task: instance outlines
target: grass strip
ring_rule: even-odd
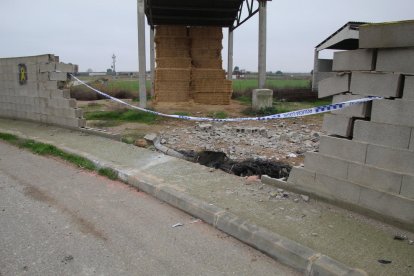
[[[132,110],[124,109],[119,110],[111,111],[97,111],[85,112],[84,117],[88,120],[110,120],[134,122],[139,122],[147,124],[153,124],[157,120],[158,116],[154,114],[146,112]]]
[[[103,168],[99,168],[91,161],[85,158],[78,155],[66,152],[52,145],[35,141],[34,140],[21,138],[15,135],[0,132],[0,139],[11,144],[30,151],[35,154],[46,156],[52,156],[57,157],[71,163],[80,168],[96,172],[100,175],[104,176],[112,180],[118,179],[118,175],[117,172],[110,168],[105,167]]]

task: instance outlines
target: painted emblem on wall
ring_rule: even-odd
[[[19,83],[22,85],[27,83],[27,78],[28,80],[27,73],[27,68],[25,64],[20,64],[18,65],[19,77]]]

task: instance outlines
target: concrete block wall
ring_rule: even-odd
[[[414,21],[364,25],[360,27],[360,49],[334,53],[333,67],[337,74],[319,83],[319,97],[333,96],[334,103],[370,96],[380,96],[384,98],[324,115],[323,129],[329,134],[321,137],[319,151],[306,153],[304,167],[294,167],[287,181],[297,188],[320,197],[375,216],[389,222],[404,226],[414,231],[414,42],[412,34],[414,30]]]
[[[73,73],[76,65],[60,63],[58,57],[50,54],[45,55],[0,59],[0,117],[35,121],[69,127],[84,127],[85,123],[81,109],[76,108],[76,100],[70,98],[70,94],[69,90],[65,89],[65,85],[68,80],[68,73]],[[19,64],[25,64],[27,71],[27,80],[22,85],[19,81]]]

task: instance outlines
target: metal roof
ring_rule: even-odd
[[[359,26],[368,23],[364,22],[356,22],[350,21],[344,25],[331,35],[315,47],[317,51],[326,49],[345,50],[349,50],[358,49],[359,43]]]
[[[145,0],[145,12],[148,20],[148,24],[152,26],[157,25],[175,25],[198,26],[211,26],[232,27],[236,27],[244,22],[239,21],[244,4],[246,4],[249,15],[246,20],[252,16],[258,10],[253,10],[253,3],[257,2],[258,0]],[[270,0],[260,0],[261,1],[272,1]],[[236,26],[232,26],[236,22]]]

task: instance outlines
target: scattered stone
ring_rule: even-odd
[[[144,137],[145,140],[152,142],[154,142],[157,137],[158,136],[154,133],[148,133],[150,134],[146,134]]]
[[[279,188],[278,187],[277,192],[282,193],[284,192],[284,190]]]
[[[394,240],[398,240],[402,241],[407,239],[407,236],[402,234],[397,234],[394,236]]]
[[[147,140],[143,139],[137,139],[136,141],[135,139],[134,145],[138,147],[142,147],[145,148],[149,145],[148,144]]]
[[[332,225],[328,225],[329,228],[333,229],[335,227]]]
[[[300,202],[299,201],[299,200],[300,199],[296,198],[292,200],[296,203]]]
[[[317,237],[318,235],[319,234],[314,232],[310,234],[313,235],[311,236]]]
[[[270,197],[273,198],[278,196],[278,193],[276,192],[270,192]]]
[[[209,171],[210,172],[214,172],[216,170],[214,168],[210,168]]]
[[[161,139],[160,143],[163,144],[164,144],[168,141],[165,139]]]
[[[65,256],[62,260],[61,262],[65,264],[69,263],[69,262],[73,261],[74,257],[71,255],[67,255],[69,256]]]
[[[414,243],[414,241],[412,240],[408,240],[408,244],[411,245],[413,245]]]
[[[283,207],[279,207],[280,210],[283,211],[286,209]]]
[[[392,263],[392,261],[383,259],[379,259],[378,262],[382,264],[388,264]]]
[[[249,182],[260,181],[260,176],[256,175],[254,175],[246,177],[246,180]]]
[[[289,197],[289,193],[287,192],[283,192],[282,195],[283,198],[288,198]]]
[[[302,200],[306,202],[309,202],[309,198],[310,200],[309,196],[305,195],[301,195]]]

